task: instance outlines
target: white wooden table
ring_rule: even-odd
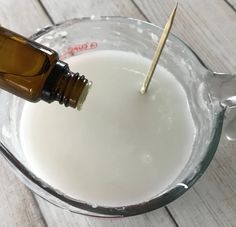
[[[76,215],[58,208],[35,196],[20,182],[9,169],[4,160],[0,156],[0,227],[30,227],[34,226],[67,227],[106,227],[110,226],[121,227],[136,227],[181,226],[212,227],[236,226],[236,142],[229,142],[223,136],[216,155],[205,175],[197,182],[193,188],[180,198],[164,208],[139,216],[116,220],[106,220]],[[39,28],[71,18],[95,15],[115,15],[133,17],[149,21],[161,26],[165,24],[167,17],[175,4],[175,0],[83,0],[19,0],[0,0],[0,24],[24,35],[29,36]],[[179,0],[179,6],[174,26],[173,31],[196,51],[210,69],[223,72],[236,73],[236,0]]]

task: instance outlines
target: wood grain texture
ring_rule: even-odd
[[[226,3],[230,5],[235,12],[236,12],[236,0],[224,0]]]
[[[236,226],[236,215],[235,211],[236,205],[236,166],[235,168],[236,160],[235,156],[236,152],[236,143],[227,141],[227,140],[223,135],[218,149],[218,150],[214,159],[207,171],[207,172],[199,182],[199,183],[195,185],[194,189],[201,199],[203,203],[211,213],[212,217],[218,222],[218,226]]]
[[[0,226],[3,227],[43,227],[44,225],[40,212],[31,192],[24,186],[10,170],[8,165],[1,155],[0,158],[0,167],[1,165],[0,172],[0,199],[1,203],[0,208]]]
[[[50,0],[42,0],[42,2],[55,23],[68,19],[79,17],[90,17],[91,15],[98,16],[124,16],[137,18],[144,19],[143,17],[134,5],[130,1],[124,0],[97,0],[75,1],[59,0],[61,1],[54,0],[48,1]]]
[[[192,190],[182,197],[168,206],[172,214],[180,226],[236,226],[236,215],[235,211],[236,203],[236,165],[235,149],[236,143],[227,141],[223,136],[219,147],[215,157],[206,173],[196,184]],[[214,0],[214,5],[211,1],[195,0],[190,1],[179,1],[180,3],[178,12],[173,29],[175,33],[192,47],[210,68],[219,71],[236,72],[236,66],[235,62],[236,50],[234,47],[236,46],[236,13],[223,1]],[[136,0],[134,1],[150,21],[160,25],[164,25],[165,19],[174,5],[174,1],[147,1]]]
[[[222,151],[223,142],[222,142],[213,161],[211,163],[208,169],[202,178],[196,183],[192,189],[180,198],[168,206],[172,214],[177,222],[180,226],[189,226],[191,223],[191,226],[216,226],[220,227],[229,226],[235,226],[236,221],[235,208],[236,204],[235,193],[235,183],[236,181],[235,172],[232,167],[223,166],[223,163],[218,162],[218,157]],[[229,151],[229,147],[228,145],[225,151]]]
[[[183,196],[169,205],[168,207],[180,227],[196,226],[207,227],[236,226],[236,142],[229,142],[223,137],[216,155],[206,173],[192,189]],[[218,71],[236,72],[236,22],[236,12],[223,0],[208,1],[202,0],[179,0],[180,4],[173,29],[176,34],[191,46],[211,69]],[[155,24],[163,26],[175,3],[175,0],[148,0],[144,1],[138,0],[95,0],[81,1],[51,0],[41,0],[54,22],[58,22],[75,17],[109,15],[127,16],[142,19],[146,18]],[[4,161],[0,157],[0,177],[1,181],[0,188],[0,227],[12,227],[45,226],[32,195],[6,167]],[[114,220],[91,218],[74,214],[56,207],[37,197],[40,208],[49,227],[57,226],[62,227],[67,226],[72,227],[76,226],[87,227],[141,227],[176,226],[164,208],[147,214],[129,218]],[[51,23],[37,1],[25,0],[10,0],[6,1],[0,0],[0,24],[25,35],[30,35],[38,28]],[[227,0],[232,6],[236,6],[236,0]]]
[[[43,219],[41,217],[40,211],[31,192],[24,186],[10,170],[1,155],[0,160],[0,205],[0,227],[43,227],[44,225]],[[37,28],[43,27],[50,22],[45,15],[43,11],[37,1],[25,0],[18,1],[12,0],[4,1],[6,0],[0,0],[0,24],[3,26],[13,30],[22,34],[28,36],[35,32]]]
[[[13,0],[0,0],[0,23],[1,25],[14,31],[22,34],[28,36],[32,35],[39,28],[41,28],[51,23],[49,20],[46,16],[44,12],[41,7],[36,0],[23,0],[19,1]]]
[[[84,227],[175,227],[175,225],[168,215],[164,209],[157,210],[144,215],[139,215],[139,216],[117,219],[107,219],[103,218],[87,217],[82,215],[74,214],[68,211],[59,208],[46,202],[42,198],[37,198],[37,200],[43,213],[49,227],[53,227],[58,225],[60,222],[60,227],[75,227],[79,226]]]
[[[190,45],[193,49],[213,71],[222,71],[234,73],[236,70],[235,58],[236,54],[236,30],[236,14],[224,1],[220,0],[209,1],[201,0],[190,0],[192,1],[179,0],[179,5],[172,32],[174,33],[183,40]],[[175,0],[161,0],[157,1],[149,0],[144,1],[140,0],[134,0],[134,1],[152,23],[163,26],[165,23],[168,16],[175,5]]]

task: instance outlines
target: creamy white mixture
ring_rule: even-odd
[[[93,81],[93,86],[81,111],[63,107],[57,104],[49,104],[42,102],[36,104],[26,103],[23,110],[20,132],[21,142],[29,167],[36,175],[52,186],[73,197],[95,204],[109,206],[120,206],[142,202],[147,200],[159,193],[172,183],[184,167],[190,156],[195,134],[195,129],[184,90],[172,74],[159,65],[146,95],[141,95],[139,91],[145,75],[151,62],[143,57],[130,53],[118,51],[96,51],[67,59],[72,71],[83,73],[88,78]]]

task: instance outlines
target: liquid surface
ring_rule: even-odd
[[[26,103],[23,110],[20,131],[21,143],[30,169],[39,177],[54,187],[75,198],[95,204],[106,206],[123,206],[147,201],[165,189],[174,181],[185,165],[190,156],[195,134],[195,129],[184,90],[172,74],[162,67],[158,66],[148,91],[145,95],[141,95],[139,91],[145,75],[151,63],[149,60],[134,54],[117,51],[96,51],[67,59],[71,70],[81,72],[93,81],[93,85],[81,112],[68,108],[64,108],[57,104],[49,104],[42,102],[36,104]]]

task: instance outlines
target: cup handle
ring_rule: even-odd
[[[209,87],[214,96],[219,100],[221,105],[226,108],[236,107],[236,74],[232,74],[222,73],[212,72],[213,76],[209,77],[208,84]]]
[[[209,82],[209,85],[211,90],[214,94],[215,97],[219,100],[221,105],[225,108],[227,108],[226,117],[226,122],[224,128],[224,134],[227,139],[231,141],[236,141],[236,108],[235,110],[236,104],[236,74],[232,74],[220,73],[213,72],[213,76]]]

